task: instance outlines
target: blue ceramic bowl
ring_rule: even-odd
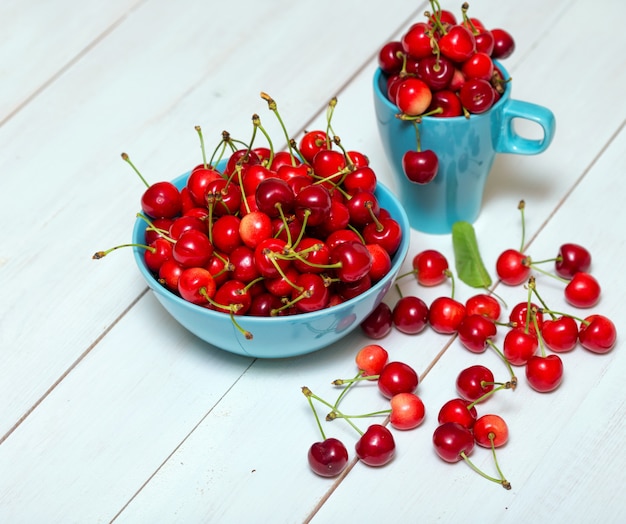
[[[328,346],[349,334],[368,316],[381,301],[392,285],[408,252],[410,238],[408,218],[403,208],[391,191],[379,183],[376,192],[381,207],[386,208],[401,227],[404,234],[400,245],[392,260],[392,267],[389,273],[364,293],[341,304],[315,312],[270,318],[249,316],[237,316],[237,322],[254,336],[251,340],[246,339],[234,325],[228,314],[207,309],[188,302],[177,296],[158,283],[144,263],[143,249],[134,248],[134,257],[140,272],[157,299],[176,321],[196,336],[219,349],[244,356],[260,358],[285,358],[310,353]],[[136,219],[131,239],[135,243],[144,243],[146,224],[142,219]],[[186,173],[172,181],[180,188],[184,186],[190,174]]]

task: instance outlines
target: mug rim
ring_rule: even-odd
[[[448,117],[426,116],[420,118],[423,120],[434,120],[461,121],[466,121],[470,119],[487,115],[493,110],[504,103],[510,96],[510,89],[511,78],[507,70],[498,61],[494,60],[494,66],[498,68],[502,74],[505,82],[505,90],[501,95],[500,99],[490,108],[486,111],[482,113],[470,113],[469,117],[462,115],[454,117]],[[381,88],[380,83],[381,78],[385,77],[385,74],[378,65],[374,75],[374,91],[376,95],[389,109],[394,110],[394,113],[399,113],[400,111],[397,105],[392,102],[386,95]]]

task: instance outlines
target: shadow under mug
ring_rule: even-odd
[[[555,130],[555,119],[553,113],[545,107],[527,102],[511,99],[511,82],[506,82],[506,89],[496,104],[485,113],[456,117],[424,117],[419,125],[421,150],[432,149],[437,155],[440,169],[432,182],[425,184],[418,184],[409,180],[404,173],[402,163],[403,154],[408,150],[415,150],[417,145],[414,123],[395,118],[400,109],[386,97],[387,89],[386,77],[378,67],[374,76],[374,100],[379,132],[384,150],[394,172],[397,193],[407,213],[412,228],[426,233],[443,234],[451,232],[452,226],[457,221],[475,222],[480,212],[485,184],[497,153],[533,155],[543,152],[551,143]],[[543,131],[543,137],[539,139],[525,138],[515,132],[513,122],[516,118],[529,120],[539,125]],[[505,79],[510,78],[507,72],[500,64],[496,64]]]

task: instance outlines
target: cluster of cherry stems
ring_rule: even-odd
[[[489,413],[478,416],[476,407],[501,390],[515,390],[519,384],[514,368],[524,368],[527,382],[534,390],[544,393],[554,391],[562,383],[564,367],[560,354],[570,352],[579,345],[593,353],[604,354],[615,346],[617,336],[615,324],[605,315],[591,314],[582,318],[571,313],[551,310],[538,292],[535,272],[553,277],[564,284],[564,296],[567,303],[578,309],[590,309],[599,302],[601,290],[598,280],[590,274],[591,253],[579,244],[567,243],[560,246],[556,257],[536,262],[520,248],[503,250],[496,262],[496,272],[501,283],[510,286],[524,286],[527,297],[512,308],[506,322],[501,321],[501,300],[491,293],[477,293],[463,303],[454,298],[454,285],[451,296],[439,296],[429,306],[416,295],[401,296],[392,309],[383,301],[361,325],[363,333],[373,339],[383,339],[393,328],[409,335],[417,335],[429,326],[438,333],[456,336],[464,348],[473,353],[481,353],[493,349],[504,363],[510,375],[506,381],[496,382],[492,370],[482,365],[473,365],[461,370],[455,382],[458,397],[449,400],[438,411],[438,425],[432,437],[435,453],[446,462],[464,461],[483,477],[511,490],[511,485],[502,473],[496,457],[496,449],[507,443],[509,435],[507,423],[500,415]],[[373,424],[363,433],[351,419],[386,415],[390,426],[398,431],[417,428],[425,418],[425,406],[416,393],[419,377],[413,368],[401,361],[389,361],[387,350],[375,342],[360,349],[355,360],[359,371],[355,379],[335,380],[334,385],[346,385],[333,405],[317,396],[308,388],[302,388],[315,414],[324,439],[309,447],[308,462],[313,471],[322,476],[337,476],[346,468],[349,458],[345,445],[336,438],[326,438],[313,404],[314,399],[332,409],[326,419],[344,418],[361,434],[355,447],[356,457],[369,466],[381,466],[391,461],[395,453],[395,440],[387,424]],[[354,416],[345,415],[339,410],[340,402],[350,387],[359,382],[376,380],[379,390],[390,402],[390,409]],[[419,285],[431,287],[453,279],[447,259],[438,251],[429,249],[416,254],[412,261],[413,270],[396,278],[414,275]],[[469,457],[476,445],[492,449],[497,476],[488,475],[473,464]],[[499,326],[507,329],[501,349],[494,342]],[[542,264],[553,263],[554,271],[542,270]],[[524,225],[524,201],[519,204]]]

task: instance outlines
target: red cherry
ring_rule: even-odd
[[[465,303],[466,309],[466,314],[469,315],[476,314],[484,316],[494,321],[498,321],[501,314],[501,307],[499,301],[491,295],[485,294],[478,294],[469,298]]]
[[[300,140],[299,147],[299,151],[308,163],[312,163],[314,156],[321,150],[329,148],[330,144],[327,140],[327,135],[325,131],[319,130],[314,130],[303,133],[304,134]]]
[[[429,322],[432,328],[437,332],[443,334],[452,334],[457,332],[459,326],[465,316],[465,306],[461,303],[450,297],[441,296],[435,299],[431,304],[429,310]]]
[[[450,422],[456,423],[468,429],[471,429],[477,417],[477,411],[474,406],[470,407],[471,402],[462,398],[455,398],[446,402],[440,409],[438,416],[438,420],[439,424],[444,424]]]
[[[508,425],[503,418],[495,414],[485,414],[478,418],[473,426],[472,430],[476,443],[483,447],[489,448],[494,447],[501,447],[508,441],[509,433]]]
[[[577,244],[571,243],[567,243],[560,246],[555,263],[555,269],[557,274],[563,278],[570,279],[578,272],[588,272],[591,265],[591,255],[587,249]]]
[[[504,355],[510,364],[517,366],[525,365],[536,352],[538,348],[538,339],[534,332],[527,331],[523,328],[512,328],[505,336],[502,349]]]
[[[413,335],[422,332],[428,324],[429,313],[429,309],[425,302],[418,297],[408,295],[400,298],[395,305],[392,311],[393,324],[400,332]]]
[[[512,286],[519,285],[527,281],[531,273],[530,260],[528,257],[519,251],[512,249],[507,249],[500,254],[496,262],[496,272],[500,280],[505,284]]]
[[[382,247],[388,252],[390,256],[394,255],[399,247],[403,236],[403,232],[399,223],[393,217],[379,217],[377,221],[371,222],[364,227],[362,233],[364,241],[368,244],[376,243]]]
[[[354,241],[348,241],[335,246],[330,252],[330,263],[337,266],[334,272],[340,280],[344,282],[355,282],[360,280],[366,276],[370,270],[372,265],[372,258],[369,251],[365,245],[360,242]]]
[[[415,255],[412,260],[412,266],[418,283],[423,286],[434,286],[443,283],[449,276],[449,264],[446,257],[437,250],[429,249],[420,252]]]
[[[401,41],[402,49],[408,54],[417,59],[425,58],[431,56],[433,51],[431,40],[433,38],[430,33],[430,28],[428,24],[424,22],[417,22],[410,27],[403,35]]]
[[[212,242],[216,249],[222,253],[229,254],[236,248],[243,244],[240,234],[240,228],[241,220],[237,215],[226,214],[217,218],[212,227]]]
[[[347,203],[351,224],[358,228],[366,226],[370,222],[374,221],[374,217],[378,217],[380,214],[380,205],[374,193],[367,191],[361,191],[351,196]]]
[[[198,267],[192,267],[183,270],[178,279],[178,291],[181,297],[186,300],[195,304],[204,305],[207,303],[207,297],[211,298],[215,295],[216,287],[213,277],[210,272],[206,269]]]
[[[272,223],[271,219],[267,214],[260,211],[253,211],[241,217],[239,225],[239,235],[243,243],[250,248],[254,248],[263,240],[270,237],[272,234]]]
[[[394,361],[386,364],[381,371],[377,382],[380,392],[386,397],[390,399],[395,395],[402,393],[413,393],[417,388],[419,380],[417,374],[413,368],[404,362]]]
[[[144,260],[149,270],[154,273],[158,273],[162,265],[168,260],[172,258],[173,245],[170,241],[165,239],[166,238],[159,237],[152,242],[144,252]]]
[[[481,365],[473,365],[461,371],[457,377],[456,382],[456,390],[462,398],[468,401],[473,402],[480,398],[494,389],[494,376],[490,369]]]
[[[323,277],[315,273],[300,273],[294,281],[295,286],[292,291],[292,299],[295,303],[295,306],[298,311],[303,313],[317,311],[327,307],[330,297],[330,291]]]
[[[526,377],[531,387],[537,391],[542,392],[549,392],[555,390],[561,383],[563,376],[563,364],[561,358],[557,355],[551,354],[546,356],[537,355],[530,357],[526,365]]]
[[[601,288],[597,280],[591,274],[584,272],[577,272],[572,278],[565,288],[565,298],[569,304],[579,308],[589,308],[595,306],[599,301],[601,292]]]
[[[390,419],[390,423],[395,429],[404,430],[414,429],[422,423],[425,417],[425,407],[422,400],[418,396],[413,393],[399,393],[391,398],[390,403],[391,408]]]
[[[387,363],[388,359],[388,353],[382,345],[374,344],[369,344],[360,349],[355,358],[355,362],[359,370],[362,371],[363,376],[377,376],[380,374]]]
[[[492,54],[491,53],[492,58],[500,60],[507,58],[515,51],[515,43],[513,37],[505,30],[498,28],[490,30],[494,39],[494,48]]]
[[[250,307],[252,298],[249,292],[246,288],[246,284],[240,281],[234,279],[230,279],[217,288],[213,299],[215,303],[220,305],[211,305],[215,310],[238,315],[242,315],[246,314]]]
[[[453,463],[463,459],[463,455],[467,456],[470,455],[474,448],[475,442],[474,438],[470,430],[460,424],[453,422],[446,422],[437,427],[433,434],[433,445],[438,456],[445,461]]]
[[[566,352],[575,348],[578,340],[578,326],[575,320],[569,316],[564,315],[557,318],[544,320],[541,330],[541,335],[546,346],[553,351],[558,352]]]
[[[206,194],[208,185],[215,180],[222,178],[222,174],[216,169],[207,165],[202,164],[197,166],[192,170],[188,179],[186,185],[193,200],[197,206],[206,206]]]
[[[208,263],[213,253],[213,246],[206,234],[195,229],[191,229],[184,232],[176,242],[172,249],[172,257],[184,267],[203,267]]]
[[[415,77],[407,77],[398,84],[396,94],[395,103],[402,113],[411,116],[418,116],[424,113],[431,103],[432,97],[432,92],[425,82]]]
[[[381,466],[386,464],[391,461],[395,453],[395,442],[392,434],[388,428],[379,424],[372,424],[363,434],[356,443],[355,448],[356,454],[361,461],[370,466]]]
[[[465,348],[474,353],[483,353],[487,348],[490,342],[495,336],[497,332],[496,324],[490,319],[481,315],[473,314],[475,315],[465,315],[462,321],[458,327],[458,333],[459,339]]]
[[[419,184],[426,184],[431,182],[437,174],[439,167],[439,163],[437,155],[433,150],[428,149],[419,151],[409,150],[404,153],[402,160],[402,164],[403,172],[410,181]]]
[[[490,81],[493,75],[494,65],[490,56],[483,52],[476,52],[462,64],[461,69],[462,72],[467,79],[473,79],[475,78]]]
[[[513,327],[517,327],[525,329],[534,334],[536,333],[535,323],[541,331],[543,324],[543,313],[535,303],[524,301],[516,304],[512,309],[509,315],[509,321]]]
[[[308,454],[308,462],[312,470],[317,474],[323,477],[334,477],[340,474],[345,468],[349,460],[348,452],[344,444],[339,440],[335,438],[328,438],[323,441],[314,443],[309,449]]]
[[[363,333],[370,339],[380,339],[385,337],[391,330],[393,326],[393,317],[391,308],[384,302],[380,302],[376,308],[362,321],[360,326]]]
[[[490,82],[481,78],[468,78],[463,84],[459,92],[459,96],[462,104],[470,113],[478,114],[483,113],[490,109],[496,101],[496,96],[495,91]]]
[[[403,64],[402,55],[404,54],[404,50],[401,41],[392,41],[383,45],[379,51],[378,58],[378,64],[381,70],[386,74],[395,74],[401,71]]]
[[[295,197],[295,213],[297,218],[304,222],[305,215],[307,220],[306,224],[310,226],[315,226],[319,225],[325,221],[330,211],[331,205],[331,197],[327,188],[322,185],[308,185],[300,190]]]
[[[431,90],[435,91],[448,88],[454,74],[454,64],[449,60],[442,56],[431,55],[418,61],[417,72],[418,78],[424,81]]]
[[[387,275],[391,269],[392,265],[391,257],[384,247],[376,243],[368,243],[366,246],[371,255],[372,263],[369,275],[373,283],[380,281],[383,277]]]
[[[603,315],[595,314],[586,317],[580,325],[579,332],[579,340],[584,348],[592,352],[601,354],[606,353],[614,347],[617,337],[615,324],[608,318]]]
[[[141,198],[141,205],[143,212],[151,218],[173,218],[179,216],[182,212],[182,198],[179,190],[173,183],[166,181],[153,183],[145,190]]]
[[[453,117],[461,116],[463,113],[463,109],[461,101],[456,91],[450,88],[433,92],[431,103],[427,110],[428,113],[433,112],[433,116],[438,118]],[[442,110],[438,113],[434,112],[439,109]],[[456,75],[457,70],[455,70]]]
[[[454,62],[462,63],[475,53],[476,49],[476,44],[474,36],[470,30],[461,25],[455,25],[450,27],[446,34],[441,37],[439,41],[439,47],[442,54]]]
[[[271,177],[260,182],[257,187],[255,193],[255,197],[258,210],[266,214],[271,217],[278,217],[281,209],[286,214],[292,210],[294,204],[295,196],[292,189],[285,180],[275,177]]]

